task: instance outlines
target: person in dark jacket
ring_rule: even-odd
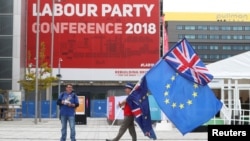
[[[75,136],[76,136],[75,127],[75,108],[79,106],[79,101],[77,96],[73,91],[73,85],[71,84],[67,84],[66,87],[66,91],[60,93],[60,95],[57,101],[57,105],[61,106],[60,107],[60,118],[62,126],[61,131],[61,136],[60,141],[66,141],[67,135],[67,122],[69,123],[70,129],[70,137],[71,141],[76,141]]]

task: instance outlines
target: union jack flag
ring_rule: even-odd
[[[142,115],[142,112],[140,107],[137,108],[132,110],[133,115],[137,118]]]
[[[148,96],[147,92],[148,92],[147,84],[145,78],[143,77],[141,81],[136,84],[136,85],[129,96],[128,96],[126,101],[130,107],[132,111],[135,118],[135,120],[143,132],[145,136],[147,136],[152,139],[156,140],[156,136],[152,126],[152,124],[150,112]]]
[[[198,84],[205,85],[210,82],[212,81],[213,77],[209,72],[207,68],[206,68],[204,64],[196,53],[191,45],[187,40],[188,39],[184,38],[179,42],[163,57],[168,64],[181,75],[189,80],[190,80]]]

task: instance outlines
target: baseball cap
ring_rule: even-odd
[[[125,88],[133,89],[134,88],[134,84],[133,84],[129,82],[128,81],[125,85]]]

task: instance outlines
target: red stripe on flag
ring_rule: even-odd
[[[140,108],[135,108],[137,109],[132,110],[133,113],[136,118],[140,116],[141,116],[142,112]]]

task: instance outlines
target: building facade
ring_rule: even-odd
[[[196,51],[205,63],[211,63],[246,51],[250,50],[250,13],[174,13],[168,12],[163,14],[165,14],[165,18],[168,35],[168,42],[170,47],[174,45],[179,40],[185,36],[193,46]],[[24,78],[25,71],[27,64],[26,56],[27,50],[27,19],[28,21],[27,13],[28,1],[22,0],[23,1],[15,0],[0,0],[0,63],[1,67],[0,74],[0,89],[7,90],[21,90],[21,86],[17,81]],[[78,91],[83,92],[98,94],[102,95],[101,98],[104,98],[103,94],[106,94],[109,89],[121,89],[123,85],[127,81],[137,82],[141,76],[145,73],[152,64],[146,62],[140,66],[144,67],[142,72],[138,75],[139,71],[129,68],[124,70],[120,69],[113,70],[117,75],[123,75],[125,79],[113,78],[106,75],[105,71],[101,70],[105,75],[102,75],[95,73],[88,75],[92,70],[87,68],[82,74],[85,78],[91,75],[95,76],[109,78],[109,80],[102,80],[92,79],[94,80],[87,79],[77,80],[71,79],[64,79],[67,77],[71,77],[72,73],[66,68],[62,75],[63,77],[61,90],[63,90],[65,84],[69,83],[73,83]],[[58,92],[58,87],[56,83],[51,92],[56,96]],[[57,75],[57,63],[54,63],[54,75]],[[158,52],[160,47],[156,45],[155,52]],[[147,49],[146,45],[139,49]],[[114,47],[110,46],[111,51],[114,51]],[[136,38],[134,38],[131,42],[136,42]],[[143,38],[138,38],[138,40],[145,39]],[[161,15],[159,11],[159,20]],[[162,11],[162,7],[160,7],[161,13]],[[133,54],[137,54],[135,50]],[[55,62],[57,62],[57,58],[55,58]],[[102,63],[101,61],[96,63]],[[157,60],[151,62],[156,62]],[[80,76],[77,75],[76,78]]]
[[[0,65],[2,69],[0,71],[0,89],[20,91],[22,87],[17,81],[24,79],[26,67],[30,67],[30,63],[35,70],[36,33],[37,19],[39,14],[40,20],[39,26],[40,32],[40,42],[45,41],[47,49],[46,53],[49,64],[53,68],[52,75],[55,76],[60,72],[62,77],[59,86],[57,82],[53,83],[52,91],[48,89],[43,92],[47,94],[42,99],[48,100],[52,92],[53,100],[57,98],[59,90],[63,91],[66,84],[71,83],[75,86],[75,90],[81,93],[87,93],[92,96],[98,98],[105,98],[107,91],[117,89],[122,89],[124,84],[128,81],[136,83],[147,70],[157,61],[160,56],[160,16],[162,12],[162,7],[160,7],[162,0],[155,0],[149,3],[147,0],[143,0],[136,2],[129,0],[125,3],[121,1],[109,0],[100,1],[98,0],[89,2],[80,0],[40,0],[40,11],[38,15],[37,10],[38,0],[0,0]],[[54,15],[54,23],[52,20],[52,12],[53,2],[57,12]],[[32,52],[31,62],[27,61],[28,51]],[[52,45],[52,38],[51,31],[54,30],[54,48]],[[33,101],[34,97],[24,97],[27,98]],[[90,9],[91,13],[85,13]],[[131,12],[132,8],[134,12]]]
[[[174,13],[168,12],[164,14],[168,33],[168,37],[169,47],[173,46],[176,42],[184,37],[188,39],[188,40],[199,55],[202,60],[206,63],[210,63],[224,59],[250,50],[250,13]]]
[[[25,47],[26,40],[25,27],[24,22],[26,18],[24,12],[23,14],[25,7],[25,3],[22,3],[22,1],[12,0],[0,0],[0,69],[1,67],[0,74],[0,89],[5,90],[20,90],[20,85],[16,82],[21,79],[24,75],[24,68],[26,52]]]

